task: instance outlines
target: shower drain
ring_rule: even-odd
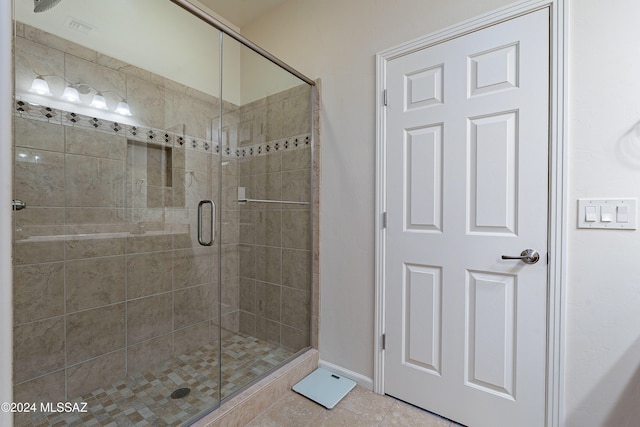
[[[186,397],[190,392],[190,388],[179,388],[172,392],[170,396],[173,399],[178,399]]]

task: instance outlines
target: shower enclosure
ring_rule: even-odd
[[[16,414],[16,425],[181,425],[199,418],[229,397],[310,346],[312,220],[312,85],[169,0],[138,0],[134,2],[63,0],[43,13],[34,13],[32,1],[14,1],[15,26],[14,173],[14,402],[35,402],[38,411]],[[46,403],[86,403],[86,412],[54,412]]]

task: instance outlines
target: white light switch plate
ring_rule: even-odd
[[[578,228],[613,229],[635,230],[637,227],[636,211],[637,199],[578,199]],[[592,213],[595,207],[595,219]]]

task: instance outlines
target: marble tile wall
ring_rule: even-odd
[[[240,107],[239,148],[259,144],[270,151],[265,155],[248,158],[239,157],[239,186],[245,187],[247,198],[263,200],[304,201],[309,205],[256,203],[248,203],[241,206],[240,215],[239,253],[240,263],[240,319],[240,331],[295,351],[310,345],[311,295],[311,261],[312,235],[310,210],[312,206],[311,189],[312,145],[310,137],[296,137],[295,135],[310,134],[311,102],[310,88],[303,85]],[[284,147],[298,146],[294,151]]]

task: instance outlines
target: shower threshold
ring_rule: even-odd
[[[134,426],[179,426],[217,405],[221,401],[218,388],[219,367],[218,346],[207,345],[189,354],[178,356],[147,371],[129,376],[110,385],[93,391],[71,402],[86,402],[87,413],[16,414],[15,426],[106,426],[111,427]],[[222,339],[222,374],[221,391],[223,399],[260,376],[274,369],[291,357],[294,353],[250,336],[230,333]],[[180,398],[172,398],[171,394],[182,388],[187,388],[191,391]]]

